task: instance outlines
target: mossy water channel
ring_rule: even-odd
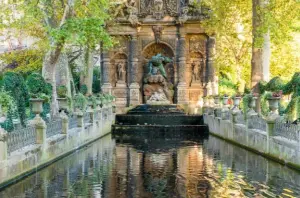
[[[280,197],[300,197],[300,172],[293,170],[212,136],[204,137],[182,137],[174,136],[174,138],[166,137],[124,136],[115,138],[109,135],[59,161],[13,185],[3,189],[0,193],[0,198],[23,197],[33,198],[74,197],[160,197]]]

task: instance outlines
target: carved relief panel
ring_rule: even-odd
[[[189,38],[189,63],[190,61],[189,76],[188,83],[191,85],[196,83],[203,86],[203,83],[205,83],[207,67],[206,54],[207,56],[207,39],[205,36],[201,35],[194,35]]]
[[[140,0],[140,16],[143,17],[150,15],[157,20],[159,20],[163,18],[165,16],[177,16],[177,0]]]
[[[120,53],[116,53],[111,59],[111,71],[110,78],[111,83],[113,86],[117,84],[115,83],[121,83],[125,85],[127,84],[128,80],[127,76],[128,72],[128,59],[126,54]]]

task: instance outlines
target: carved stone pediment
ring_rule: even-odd
[[[177,0],[140,0],[140,15],[141,17],[145,17],[149,15],[152,15],[152,17],[158,20],[162,19],[165,16],[172,16],[174,17],[178,15],[177,10]]]

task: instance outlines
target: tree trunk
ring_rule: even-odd
[[[262,65],[263,71],[263,80],[265,81],[269,81],[270,79],[270,66],[271,50],[271,46],[270,33],[268,29],[268,32],[263,36],[264,38],[263,53],[262,57],[263,61]]]
[[[253,11],[252,19],[252,23],[253,27],[252,34],[253,39],[252,44],[252,50],[251,71],[251,85],[255,93],[258,93],[258,84],[262,79],[262,69],[263,59],[262,61],[263,55],[263,51],[260,42],[264,39],[262,34],[260,28],[262,24],[262,17],[259,12],[259,10],[261,6],[261,1],[263,0],[252,0],[252,13]]]
[[[264,20],[264,8],[268,2],[265,0],[252,0],[252,7],[253,11],[252,22],[253,27],[252,34],[253,39],[252,48],[252,57],[251,64],[252,68],[251,77],[251,84],[254,92],[258,93],[258,85],[259,81],[264,80],[269,80],[270,66],[271,47],[270,34],[269,30],[265,27]],[[264,30],[267,29],[267,31]]]
[[[87,94],[90,95],[92,94],[92,90],[93,76],[93,54],[89,48],[86,48],[84,51],[83,55],[84,57],[84,66],[83,73],[82,71],[80,82],[81,80],[81,85],[84,84],[87,86]]]
[[[57,99],[56,80],[56,65],[58,61],[58,59],[61,53],[62,47],[63,46],[57,46],[56,49],[52,49],[46,54],[44,59],[43,64],[42,74],[45,80],[52,85],[52,92],[51,109],[51,113],[52,117],[56,116],[59,112],[59,109]]]

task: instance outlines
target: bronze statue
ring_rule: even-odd
[[[152,57],[149,62],[148,64],[149,72],[148,74],[151,75],[156,75],[158,71],[159,70],[162,76],[166,79],[167,79],[167,77],[166,72],[164,68],[164,64],[172,62],[172,59],[169,58],[161,55],[162,54],[157,54],[157,55]]]

